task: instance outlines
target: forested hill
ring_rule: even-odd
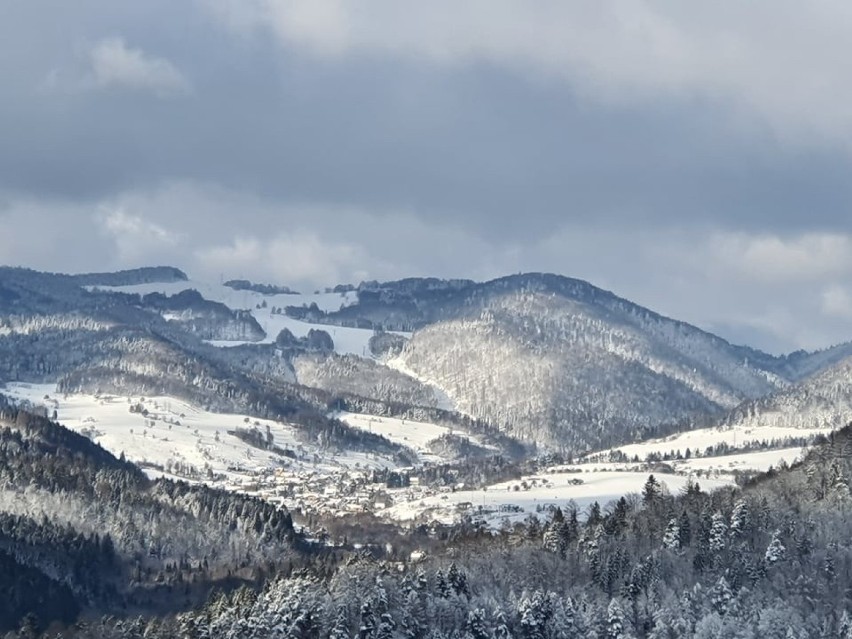
[[[428,544],[427,556],[330,555],[300,572],[275,577],[259,590],[247,588],[216,595],[198,610],[132,621],[110,618],[61,630],[63,637],[129,638],[292,637],[386,639],[397,637],[432,639],[451,638],[601,639],[846,638],[852,636],[852,548],[847,531],[852,505],[848,483],[852,473],[852,428],[847,427],[813,450],[800,464],[765,474],[743,488],[706,493],[694,482],[680,495],[668,495],[651,476],[640,493],[579,514],[573,510],[548,512],[524,524],[493,532],[464,523]]]
[[[284,291],[284,286],[229,282],[232,286],[189,281],[183,272],[166,266],[110,274],[60,275],[15,268],[0,268],[0,382],[51,383],[69,393],[160,394],[181,398],[221,412],[236,412],[298,422],[306,438],[316,441],[330,435],[341,448],[365,449],[361,437],[329,419],[328,409],[343,399],[383,414],[389,405],[443,410],[488,426],[490,431],[540,449],[576,454],[659,437],[725,418],[729,411],[794,393],[849,357],[849,344],[819,352],[776,357],[728,342],[689,324],[671,319],[580,280],[550,274],[528,273],[481,282],[419,278],[383,283],[370,282],[306,296]],[[833,405],[832,425],[852,417],[845,399]],[[838,387],[815,389],[821,395],[846,398],[848,385],[840,378]],[[802,403],[805,416],[825,421],[812,402]]]
[[[164,479],[150,480],[137,467],[113,456],[88,439],[66,429],[40,415],[14,408],[0,396],[0,566],[0,630],[16,629],[29,614],[28,624],[43,628],[55,621],[71,622],[82,612],[128,614],[128,610],[153,614],[184,609],[204,601],[214,587],[231,588],[240,583],[257,584],[270,572],[292,564],[303,544],[295,532],[289,512],[261,500]]]

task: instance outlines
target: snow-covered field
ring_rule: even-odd
[[[483,490],[458,490],[430,496],[426,498],[397,504],[380,512],[380,515],[399,521],[408,521],[420,518],[450,523],[467,514],[477,518],[482,517],[496,528],[503,520],[518,521],[549,507],[566,507],[573,503],[582,511],[597,500],[602,506],[627,494],[640,492],[650,473],[646,472],[580,470],[576,472],[542,473],[492,485]],[[690,479],[685,475],[655,474],[656,478],[671,492],[680,491]],[[730,477],[702,478],[699,485],[705,491],[732,484]]]
[[[687,472],[701,470],[727,472],[738,470],[765,471],[772,467],[777,469],[782,462],[791,464],[801,457],[803,451],[802,447],[790,447],[770,450],[692,459],[674,462],[673,467],[679,472]]]
[[[338,413],[334,416],[351,426],[381,435],[393,442],[412,449],[417,453],[421,461],[426,462],[439,463],[447,461],[432,453],[428,444],[441,436],[458,432],[441,425],[382,416],[348,413]],[[477,437],[460,433],[478,445],[483,445]]]
[[[15,384],[0,389],[10,397],[46,407],[64,425],[91,438],[109,451],[142,465],[151,476],[165,475],[206,482],[226,489],[248,492],[294,507],[330,513],[371,511],[392,521],[424,520],[455,521],[465,515],[484,519],[495,528],[505,520],[516,521],[551,507],[574,504],[582,510],[596,500],[603,506],[625,494],[638,493],[651,472],[672,492],[679,491],[693,476],[705,491],[734,483],[734,470],[764,470],[784,460],[791,464],[802,452],[796,447],[667,462],[674,473],[654,472],[653,466],[642,463],[585,462],[570,466],[552,466],[518,480],[498,483],[481,490],[460,489],[445,492],[413,484],[410,488],[385,490],[384,484],[370,483],[367,470],[394,467],[393,460],[372,454],[353,452],[337,453],[302,444],[293,425],[234,414],[211,413],[182,400],[168,397],[129,397],[109,395],[57,394],[53,385]],[[416,452],[422,463],[444,461],[429,451],[429,442],[451,431],[447,426],[364,414],[343,413],[336,415],[351,426],[379,434]],[[708,429],[661,440],[621,447],[629,455],[637,454],[642,461],[649,452],[705,448],[719,442],[733,443],[731,431]],[[771,440],[804,433],[797,429],[755,429],[736,432],[737,442]],[[254,428],[287,454],[257,448],[228,433],[238,428]],[[375,497],[385,493],[394,503],[389,507]],[[140,403],[147,413],[135,412]]]
[[[55,392],[55,386],[48,384],[9,384],[1,391],[12,398],[46,406],[51,415],[56,411],[58,421],[67,428],[86,435],[115,455],[125,454],[126,458],[145,467],[162,467],[169,475],[190,475],[180,469],[189,466],[206,475],[206,470],[223,475],[232,481],[259,471],[277,468],[292,471],[331,471],[346,467],[380,468],[393,465],[389,460],[357,452],[335,455],[300,444],[293,426],[269,420],[250,418],[243,415],[211,413],[179,399],[168,397],[122,397],[110,395],[97,396],[80,394],[66,395]],[[275,446],[293,452],[296,458],[251,446],[229,432],[239,428],[256,428],[265,436],[269,431]],[[148,414],[130,411],[137,404],[143,405]]]
[[[829,434],[834,429],[828,428],[817,428],[809,429],[785,427],[742,427],[724,428],[720,427],[692,430],[668,437],[614,448],[632,458],[637,455],[640,460],[645,460],[646,456],[654,453],[663,454],[679,452],[684,455],[688,449],[693,455],[697,452],[702,455],[707,448],[720,444],[727,444],[733,448],[754,442],[780,442],[788,438],[806,438],[810,436]],[[593,457],[600,453],[594,453]]]
[[[673,493],[681,490],[691,478],[697,481],[703,490],[708,491],[735,484],[735,471],[763,472],[784,462],[791,464],[802,455],[803,449],[799,446],[678,460],[666,462],[671,472],[654,472],[654,465],[643,462],[647,454],[699,449],[702,454],[707,447],[722,443],[734,445],[829,433],[829,429],[758,428],[754,429],[702,429],[663,439],[625,446],[617,449],[632,457],[636,454],[641,461],[623,463],[586,461],[573,465],[560,465],[542,469],[538,474],[492,485],[483,490],[459,490],[402,501],[399,497],[392,507],[382,510],[379,514],[393,520],[408,521],[416,519],[452,522],[466,515],[486,520],[493,528],[505,521],[517,521],[551,507],[574,504],[582,511],[595,501],[604,506],[609,502],[629,493],[638,493],[651,473]]]
[[[330,334],[338,353],[370,357],[369,340],[373,334],[373,330],[310,323],[297,320],[280,313],[272,313],[273,308],[283,308],[287,306],[309,306],[314,303],[323,311],[334,311],[357,302],[356,292],[264,295],[253,291],[238,291],[226,286],[196,281],[182,281],[184,282],[154,283],[115,287],[87,287],[143,295],[156,292],[171,296],[186,290],[195,289],[206,299],[222,303],[234,310],[249,310],[268,336],[260,343],[272,343],[282,329],[288,329],[297,337],[305,337],[310,329],[324,330]],[[210,342],[219,347],[235,346],[247,342]],[[410,337],[408,333],[399,333],[405,336]]]

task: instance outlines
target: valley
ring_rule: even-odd
[[[240,283],[237,287],[193,281],[177,269],[161,268],[77,277],[0,268],[0,452],[8,462],[0,487],[0,552],[14,550],[13,571],[34,571],[32,581],[54,589],[53,575],[66,574],[61,597],[71,608],[114,612],[127,605],[153,616],[204,624],[190,612],[223,583],[229,593],[258,588],[286,609],[274,583],[297,584],[301,568],[312,574],[397,574],[429,569],[421,592],[431,604],[466,595],[460,581],[449,587],[446,576],[456,561],[485,585],[483,562],[495,551],[511,563],[532,557],[544,567],[563,560],[606,594],[619,579],[626,589],[637,570],[618,567],[626,551],[642,566],[659,558],[661,537],[667,563],[686,561],[675,549],[688,547],[696,581],[707,571],[743,576],[744,565],[760,580],[767,561],[738,564],[733,553],[762,553],[768,532],[754,527],[749,548],[718,555],[707,546],[720,519],[737,522],[740,495],[748,496],[755,517],[773,518],[764,505],[769,498],[784,511],[790,484],[816,500],[818,517],[827,518],[822,503],[844,507],[850,490],[840,439],[852,417],[852,382],[848,344],[819,352],[774,356],[731,344],[699,329],[655,314],[587,283],[545,274],[526,274],[482,283],[425,279],[364,283],[301,296],[281,286]],[[63,561],[32,539],[84,539],[83,555],[94,558],[102,586],[55,569]],[[788,545],[802,544],[798,529],[785,538]],[[235,601],[241,619],[254,617]],[[311,609],[297,596],[294,610]],[[180,605],[168,596],[183,591]]]

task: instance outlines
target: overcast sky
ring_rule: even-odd
[[[822,347],[852,339],[852,4],[846,0],[719,2],[571,0],[430,0],[182,0],[4,0],[0,5],[0,263],[63,271],[107,270],[153,264],[174,264],[197,278],[241,277],[304,288],[417,275],[484,279],[521,271],[550,271],[584,279],[658,311],[773,352]]]

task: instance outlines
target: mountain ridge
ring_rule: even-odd
[[[341,398],[376,410],[389,405],[453,410],[526,442],[577,452],[605,448],[718,420],[747,403],[779,395],[843,361],[852,344],[843,344],[822,351],[775,356],[747,346],[736,345],[708,331],[661,314],[583,280],[550,273],[513,274],[483,282],[461,279],[415,278],[337,287],[325,296],[274,295],[285,287],[269,285],[236,293],[231,286],[199,286],[174,267],[152,267],[114,273],[69,276],[0,267],[0,346],[17,364],[7,372],[11,380],[61,381],[64,388],[94,391],[101,385],[128,393],[137,382],[147,391],[184,392],[188,398],[235,409],[248,400],[261,418],[269,416],[268,405],[287,414],[319,411]],[[371,352],[339,359],[336,336],[323,352],[309,353],[308,342],[290,332],[298,327],[302,335],[333,327],[362,335]],[[72,339],[96,354],[93,360],[67,366],[51,345]],[[156,379],[165,372],[143,361],[150,350],[161,353],[160,361],[183,376],[179,386]],[[228,389],[229,403],[213,399],[209,392],[186,385],[196,383]],[[293,405],[261,401],[278,385]],[[151,335],[159,345],[142,345]],[[275,340],[276,335],[292,335],[293,340]],[[42,335],[40,344],[26,336]]]

